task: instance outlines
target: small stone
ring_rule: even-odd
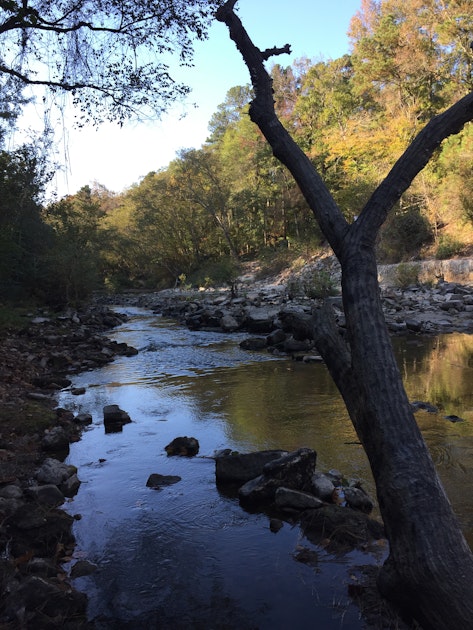
[[[88,413],[81,413],[74,417],[74,421],[79,424],[83,425],[87,425],[92,423],[92,415]]]
[[[71,390],[71,394],[77,396],[82,395],[86,393],[86,388],[84,387],[78,387],[76,388],[72,388]]]
[[[156,473],[152,473],[149,477],[145,486],[157,489],[159,489],[162,487],[172,485],[181,481],[181,477],[172,475],[163,475]]]
[[[282,520],[275,518],[271,518],[270,520],[269,527],[271,532],[276,533],[281,530],[284,524]]]
[[[94,564],[86,560],[78,560],[73,566],[70,573],[70,577],[73,579],[93,574],[97,569],[97,565]]]

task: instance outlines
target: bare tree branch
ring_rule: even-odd
[[[282,54],[289,54],[291,53],[291,49],[289,44],[287,44],[283,47],[277,47],[269,48],[261,52],[261,55],[263,60],[267,60],[272,56],[276,56]]]

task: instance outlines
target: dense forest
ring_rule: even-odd
[[[45,192],[52,170],[39,144],[27,145],[13,151],[0,150],[0,298],[33,295],[54,305],[79,303],[95,289],[164,288],[179,282],[205,286],[233,280],[241,260],[257,257],[283,263],[298,257],[304,259],[326,246],[313,216],[291,176],[272,155],[270,148],[247,114],[252,91],[248,85],[232,87],[209,122],[209,137],[202,147],[183,151],[165,169],[147,174],[139,183],[117,194],[98,184],[51,203],[45,203]],[[301,59],[290,66],[275,64],[271,69],[277,114],[315,165],[349,221],[355,221],[366,200],[422,127],[433,117],[473,89],[473,17],[469,0],[444,3],[436,0],[384,1],[363,0],[360,11],[352,18],[349,31],[350,53],[338,59],[321,60]],[[398,204],[383,228],[377,247],[379,262],[398,262],[424,257],[446,258],[469,253],[473,240],[473,126],[469,123],[461,133],[446,140]],[[0,102],[0,147],[4,146],[23,103],[12,81],[10,94],[3,93]]]

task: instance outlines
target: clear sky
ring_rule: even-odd
[[[97,130],[67,128],[59,130],[58,137],[64,136],[58,156],[59,161],[67,161],[67,166],[54,177],[59,196],[76,193],[81,187],[96,181],[112,191],[120,192],[138,181],[148,173],[166,166],[172,160],[179,149],[202,146],[208,135],[208,122],[232,86],[249,83],[248,73],[225,25],[217,22],[211,27],[209,40],[197,43],[194,68],[179,68],[177,79],[192,87],[188,105],[178,105],[160,121],[143,124],[129,124],[120,129],[117,125],[105,124]],[[256,45],[262,49],[290,43],[293,54],[272,58],[283,65],[290,65],[295,59],[306,57],[316,60],[337,58],[349,51],[347,32],[351,17],[360,9],[362,0],[239,0],[237,8],[244,25]]]

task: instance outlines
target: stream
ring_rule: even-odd
[[[73,377],[73,387],[87,387],[82,397],[63,391],[58,405],[93,415],[93,422],[77,443],[72,444],[67,462],[77,466],[82,484],[77,495],[65,506],[71,514],[82,516],[73,526],[77,542],[73,561],[85,558],[99,567],[92,575],[75,579],[74,586],[89,596],[89,617],[100,628],[163,628],[303,630],[313,628],[358,630],[366,627],[358,608],[349,597],[347,584],[356,580],[357,566],[383,563],[386,549],[373,553],[357,551],[336,556],[312,544],[287,522],[276,534],[270,530],[268,515],[245,511],[234,496],[227,496],[216,489],[213,453],[223,447],[242,452],[272,448],[294,450],[302,446],[316,449],[318,470],[339,469],[347,478],[359,478],[370,496],[376,495],[368,464],[341,399],[323,364],[298,362],[264,352],[243,352],[238,343],[249,335],[191,331],[141,308],[118,308],[129,315],[129,320],[107,336],[140,349],[135,357],[119,357],[109,365]],[[395,338],[393,342],[410,400],[424,400],[439,407],[439,413],[417,412],[416,417],[470,545],[473,539],[473,336],[454,334],[428,338],[414,337]],[[198,438],[201,452],[194,458],[168,457],[163,448],[179,435]],[[104,433],[103,406],[117,403],[133,420],[118,433]],[[145,486],[151,473],[181,476],[181,482],[158,491]],[[451,422],[445,415],[458,416],[463,421]]]

